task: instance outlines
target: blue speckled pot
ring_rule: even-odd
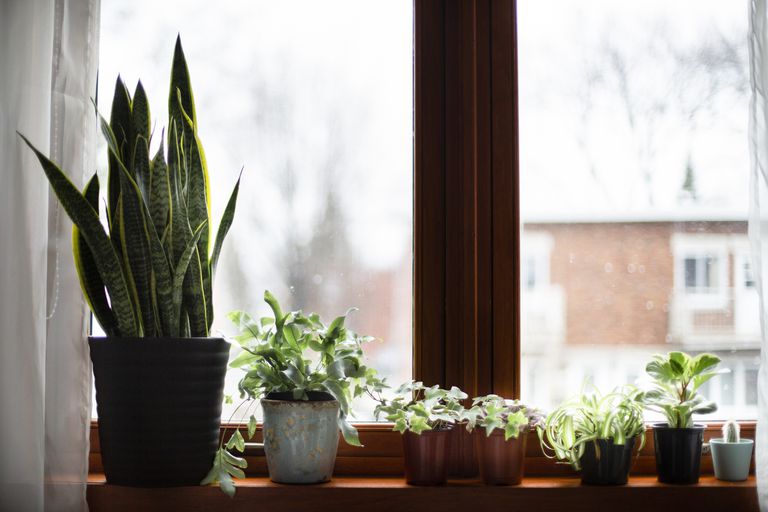
[[[271,394],[260,402],[264,412],[263,432],[264,436],[264,448],[271,480],[278,483],[299,484],[312,484],[330,481],[333,472],[339,439],[338,419],[339,415],[339,403],[329,395],[322,393],[310,393],[310,400],[281,400],[282,396]]]

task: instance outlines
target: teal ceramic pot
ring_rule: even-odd
[[[710,445],[713,461],[715,475],[718,480],[729,481],[743,481],[748,478],[754,441],[749,439],[744,439],[734,443],[726,442],[723,438],[710,439]]]
[[[261,401],[264,414],[263,428],[264,438],[264,448],[271,480],[278,483],[297,484],[310,484],[326,482],[332,478],[339,438],[339,403],[326,393],[310,393],[310,400],[284,400],[282,394],[271,394]]]

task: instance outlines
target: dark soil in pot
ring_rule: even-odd
[[[295,399],[292,392],[272,392],[267,394],[264,398],[268,400],[297,401],[303,400],[301,399]],[[319,391],[307,391],[308,401],[331,401],[335,400],[333,396],[328,393]]]
[[[231,344],[220,338],[92,338],[89,342],[95,380],[101,458],[108,484],[148,487],[183,486],[198,485],[210,469],[219,441],[224,381]]]
[[[452,438],[452,430],[447,429],[443,430],[432,430],[424,431],[420,435],[407,431],[403,435],[405,471],[406,482],[411,485],[434,486],[444,485],[447,481],[448,469],[448,461]]]
[[[633,460],[633,452],[636,441],[635,437],[629,439],[622,445],[615,444],[612,439],[599,439],[593,442],[588,442],[585,446],[585,451],[580,460],[582,468],[581,476],[582,484],[591,485],[623,485],[627,483],[629,473]]]
[[[704,425],[695,425],[691,428],[669,428],[666,423],[653,424],[656,464],[659,481],[663,483],[680,484],[694,484],[699,482],[700,463],[704,429]]]
[[[479,465],[479,471],[483,482],[487,485],[519,485],[523,476],[527,433],[522,433],[516,438],[511,438],[505,441],[504,430],[496,429],[487,437],[484,429],[477,429],[473,434]]]

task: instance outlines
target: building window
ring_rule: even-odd
[[[718,280],[719,268],[719,261],[717,256],[707,255],[700,256],[686,256],[683,261],[685,290],[690,293],[710,293],[717,292],[719,284]]]

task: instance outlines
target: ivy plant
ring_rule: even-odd
[[[488,437],[497,429],[503,430],[505,439],[516,438],[522,433],[529,432],[540,424],[543,419],[543,414],[536,409],[528,407],[516,400],[508,400],[494,394],[484,396],[474,397],[471,407],[462,414],[462,418],[466,423],[467,430],[471,432],[476,428],[483,428]]]
[[[242,370],[244,374],[238,385],[241,397],[244,401],[240,406],[246,405],[246,414],[257,400],[272,393],[291,393],[294,400],[309,400],[308,392],[326,392],[339,402],[340,412],[338,423],[345,441],[352,446],[361,446],[357,430],[349,423],[348,418],[352,413],[352,400],[365,394],[378,399],[387,385],[378,375],[376,370],[364,364],[363,345],[375,339],[369,336],[360,336],[345,326],[346,317],[354,308],[325,325],[316,313],[305,314],[301,311],[284,312],[279,303],[272,293],[265,291],[264,298],[274,316],[257,318],[246,312],[236,311],[227,315],[240,331],[234,338],[243,351],[230,363],[230,367]],[[222,442],[212,469],[202,484],[218,482],[225,493],[234,495],[233,477],[242,478],[246,460],[236,456],[231,451],[244,452],[245,440],[241,432],[236,429],[226,443]],[[248,439],[252,438],[256,430],[256,418],[251,413],[248,424]]]
[[[604,395],[595,389],[583,391],[580,395],[561,404],[547,416],[543,424],[538,426],[537,430],[543,453],[549,458],[557,458],[559,463],[569,464],[577,471],[581,469],[580,460],[584,453],[586,444],[600,440],[612,440],[614,444],[622,445],[635,436],[641,437],[637,452],[644,446],[645,436],[643,392],[632,386],[624,386]]]
[[[383,417],[394,424],[393,430],[403,433],[409,431],[419,435],[423,432],[429,430],[445,430],[462,419],[465,411],[461,402],[469,397],[455,385],[448,390],[442,389],[438,385],[427,387],[422,382],[410,381],[403,384],[397,389],[395,398],[387,400],[379,399],[380,403],[375,408],[376,419]]]
[[[697,392],[703,384],[721,372],[715,369],[721,360],[713,354],[703,353],[693,357],[683,352],[675,351],[666,355],[656,354],[646,366],[646,371],[654,380],[654,388],[646,393],[645,398],[648,408],[661,413],[665,415],[669,427],[676,428],[689,428],[693,426],[693,414],[705,414],[714,412],[718,409],[715,402],[707,400]]]

